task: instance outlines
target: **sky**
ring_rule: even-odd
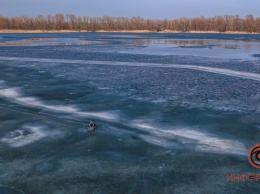
[[[173,19],[183,17],[198,17],[202,16],[209,17],[227,15],[239,15],[244,18],[247,14],[252,14],[256,17],[260,17],[260,0],[0,0],[0,15],[10,17],[27,15],[28,16],[46,15],[50,14],[53,15],[57,13],[70,14],[74,14],[78,16],[82,16],[101,17],[101,16],[128,17],[140,16],[146,19]]]

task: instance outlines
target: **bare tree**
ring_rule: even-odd
[[[60,13],[53,15],[31,17],[25,16],[7,18],[9,17],[0,16],[0,29],[29,30],[79,30],[77,31],[86,30],[91,31],[104,30],[108,31],[119,30],[141,30],[160,31],[165,29],[182,31],[184,32],[193,30],[194,31],[219,31],[217,32],[233,31],[260,32],[260,18],[254,18],[253,14],[247,15],[244,19],[236,15],[234,16],[230,15],[218,16],[207,18],[203,16],[195,18],[188,18],[184,17],[170,20],[166,19],[161,20],[155,19],[145,19],[141,17],[134,17],[130,18],[105,16],[101,17],[90,17],[86,16],[82,17],[78,17],[72,14],[64,15]]]

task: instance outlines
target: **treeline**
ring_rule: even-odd
[[[23,16],[19,17],[8,17],[0,16],[0,30],[6,30],[4,29],[15,30],[74,30],[79,31],[83,30],[90,31],[96,31],[103,30],[107,31],[134,30],[138,30],[161,31],[165,29],[170,30],[186,32],[191,31],[214,31],[223,32],[228,31],[253,32],[260,33],[260,17],[255,18],[253,15],[247,15],[244,19],[237,15],[233,16],[233,15],[218,16],[207,18],[203,17],[203,16],[195,18],[188,18],[184,17],[170,20],[166,19],[145,19],[141,17],[131,17],[133,18],[104,16],[102,17],[88,17],[86,16],[82,17],[71,14],[64,15],[62,14],[57,14],[55,15],[50,15],[44,16],[42,15],[34,17]]]

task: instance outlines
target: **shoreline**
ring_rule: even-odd
[[[170,33],[175,34],[179,33],[188,34],[260,34],[260,33],[252,32],[253,33],[248,32],[232,31],[218,32],[220,31],[188,31],[186,32],[169,30],[165,30],[157,32],[158,31],[140,30],[123,30],[113,31],[99,30],[94,32],[105,33]],[[79,31],[73,30],[0,30],[0,33],[4,34],[15,33],[22,34],[31,33],[35,34],[44,33],[92,33],[91,31],[83,30]]]

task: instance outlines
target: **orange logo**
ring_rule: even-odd
[[[248,155],[248,159],[251,165],[256,168],[260,168],[260,144],[257,144],[255,145],[249,150]]]

